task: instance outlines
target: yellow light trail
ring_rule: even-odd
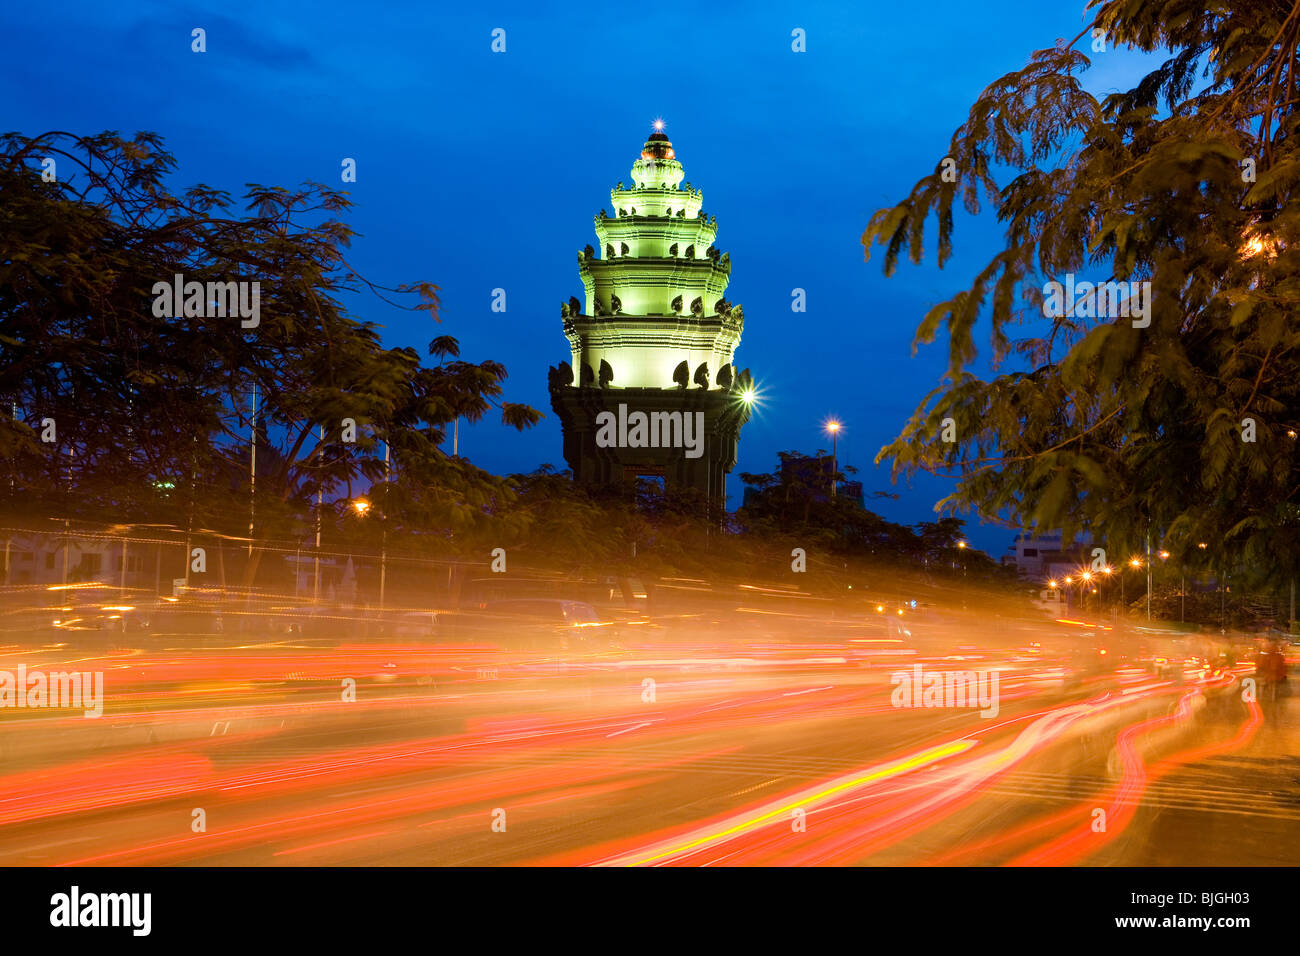
[[[926,750],[855,778],[836,785],[718,833],[709,835],[634,862],[628,865],[639,866],[682,853],[761,825],[802,805],[812,804],[842,791],[898,775],[967,750],[977,744],[976,740],[960,740]]]

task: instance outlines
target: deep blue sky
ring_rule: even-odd
[[[569,357],[558,314],[559,303],[581,293],[575,253],[594,239],[592,218],[630,168],[655,118],[662,117],[685,171],[719,225],[718,246],[733,258],[729,299],[745,306],[746,326],[736,363],[752,369],[766,403],[742,433],[739,465],[728,481],[733,507],[740,503],[740,471],[771,471],[778,450],[830,447],[819,426],[831,415],[843,421],[839,460],[859,467],[866,489],[902,493],[871,506],[896,522],[929,520],[948,483],[929,477],[891,488],[887,469],[871,463],[944,370],[943,340],[911,356],[912,332],[929,306],[963,287],[995,250],[999,233],[992,216],[957,220],[956,257],[941,273],[928,261],[885,280],[877,258],[865,264],[859,238],[872,211],[901,199],[937,163],[980,90],[1042,48],[1083,29],[1082,0],[1009,0],[991,5],[944,0],[918,4],[841,3],[470,4],[307,2],[127,3],[5,6],[0,15],[4,128],[24,133],[156,130],[180,161],[174,191],[200,181],[241,195],[247,182],[292,186],[310,178],[351,190],[354,265],[380,285],[427,280],[442,286],[442,324],[361,296],[350,304],[358,316],[384,324],[387,344],[424,347],[436,333],[457,336],[465,359],[499,359],[509,368],[508,397],[548,413],[541,425],[520,435],[493,422],[461,430],[461,452],[492,472],[529,471],[545,461],[563,469],[559,424],[548,403],[546,368]],[[1131,86],[1151,62],[1124,50],[1095,55],[1085,81],[1094,94]],[[973,542],[997,557],[1013,535],[1002,528],[971,527]],[[344,187],[338,179],[343,156],[357,159],[358,182]],[[192,28],[207,30],[207,53],[190,52]],[[794,287],[807,289],[808,312],[790,312]],[[491,53],[491,31],[506,29],[507,53]],[[806,30],[807,53],[791,52],[791,30]],[[491,312],[491,292],[506,289],[507,312]]]

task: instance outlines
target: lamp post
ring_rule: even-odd
[[[1158,556],[1162,562],[1162,566],[1170,556],[1170,552],[1163,550],[1159,550]],[[1150,579],[1150,572],[1151,574],[1150,562],[1148,562],[1148,575]],[[1180,624],[1182,620],[1182,614],[1180,610]],[[1181,579],[1180,581],[1180,600],[1181,598]]]
[[[827,423],[826,428],[832,438],[832,456],[831,497],[835,499],[837,492],[837,484],[836,480],[837,468],[837,435],[842,425],[834,419]]]
[[[384,444],[385,450],[384,496],[385,506],[380,516],[381,524],[381,570],[379,604],[379,609],[381,616],[384,612],[385,600],[386,570],[386,502],[388,494],[388,486],[390,482],[390,443],[386,440]]]
[[[381,507],[379,518],[381,529],[381,567],[378,610],[382,617],[385,604],[386,578],[386,515]],[[371,502],[364,497],[356,499],[352,502],[353,508],[362,518],[371,512],[373,507]],[[387,485],[390,475],[390,454],[389,445],[385,442],[385,485],[384,494],[387,498]]]
[[[1182,615],[1180,618],[1180,623],[1185,615],[1185,584],[1181,585],[1182,595],[1182,604],[1183,608]],[[1204,542],[1200,542],[1197,546],[1199,550],[1203,551],[1207,549],[1207,544]],[[1183,567],[1182,580],[1185,581],[1185,566]]]
[[[1122,613],[1126,613],[1125,592],[1125,582],[1123,572],[1121,568],[1121,597]],[[1136,570],[1142,568],[1142,559],[1136,556],[1129,559],[1129,566]]]
[[[318,476],[318,484],[316,508],[316,516],[314,566],[313,604],[319,604],[320,580],[320,558],[321,530],[323,499],[323,485]],[[318,462],[324,450],[325,430],[322,424],[319,429]]]
[[[1148,529],[1145,541],[1146,559],[1148,572],[1147,577],[1146,610],[1146,617],[1149,625],[1151,618],[1151,604],[1152,582],[1150,532]]]
[[[250,423],[250,495],[249,500],[250,512],[248,556],[251,564],[254,548],[255,514],[256,451],[258,404],[258,382],[254,380],[252,389]],[[187,568],[189,559],[187,550],[186,556]]]
[[[371,503],[366,497],[361,497],[353,500],[351,503],[353,510],[363,519],[371,509]],[[358,584],[359,582],[359,574],[358,576]]]

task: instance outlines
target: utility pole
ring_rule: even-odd
[[[256,437],[258,402],[258,385],[254,379],[252,394],[250,441],[250,517],[248,555],[251,562],[253,551],[254,522],[255,514],[255,486],[256,464]]]
[[[320,580],[320,561],[321,527],[323,499],[323,483],[318,472],[318,486],[316,514],[313,604],[319,604]],[[320,443],[318,447],[318,467],[320,457],[323,456],[324,438],[324,427],[322,424],[319,428]]]
[[[1222,575],[1222,579],[1220,583],[1221,601],[1221,630],[1226,631],[1226,603],[1227,575],[1225,570]]]
[[[385,440],[385,488],[380,518],[381,524],[381,572],[379,602],[379,610],[381,617],[384,611],[385,603],[386,571],[386,521],[387,517],[386,506],[390,476],[390,444]]]
[[[62,583],[65,593],[68,583],[70,554],[71,548],[70,519],[65,518],[65,540]],[[73,485],[73,460],[75,456],[75,448],[70,445],[69,450],[68,489],[70,495]],[[62,596],[66,599],[66,593]]]
[[[1146,617],[1149,624],[1151,618],[1151,603],[1152,581],[1151,553],[1150,538],[1150,531],[1148,530],[1146,537],[1147,588],[1146,603]]]

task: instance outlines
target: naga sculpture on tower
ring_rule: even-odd
[[[743,327],[743,309],[724,298],[731,271],[730,256],[715,248],[716,220],[701,212],[702,192],[686,184],[672,145],[658,122],[632,168],[630,188],[621,183],[610,192],[612,214],[603,210],[595,217],[596,247],[589,245],[577,255],[586,305],[572,297],[560,309],[572,361],[550,370],[550,403],[562,422],[565,458],[578,482],[607,484],[657,476],[668,486],[697,488],[716,507],[725,503],[725,476],[736,464],[740,427],[748,420],[754,391],[749,371],[733,367]]]

